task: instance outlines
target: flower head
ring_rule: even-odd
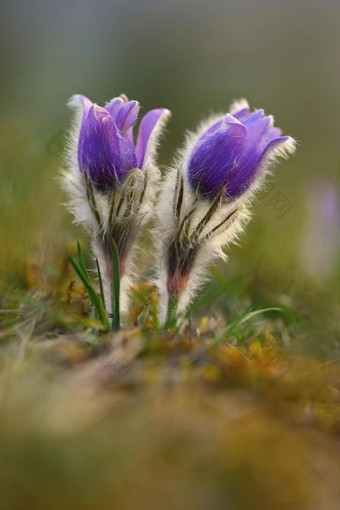
[[[91,236],[92,250],[100,266],[106,310],[110,313],[112,302],[112,292],[113,262],[112,239],[117,249],[121,281],[120,294],[122,308],[127,307],[129,292],[130,278],[134,271],[134,258],[137,238],[143,225],[152,217],[154,201],[157,194],[160,173],[155,160],[157,142],[170,115],[169,111],[163,108],[151,110],[141,120],[136,141],[133,130],[139,114],[139,105],[137,101],[129,101],[124,94],[113,99],[103,107],[91,102],[88,98],[82,95],[76,95],[71,98],[69,105],[76,111],[68,142],[63,175],[63,184],[69,196],[68,207],[74,216],[76,223],[84,226]]]
[[[77,147],[77,158],[79,169],[81,173],[87,172],[91,180],[98,190],[104,191],[112,188],[115,182],[122,182],[130,171],[135,168],[144,170],[150,157],[154,151],[157,128],[163,117],[168,115],[168,111],[164,109],[157,109],[149,111],[143,118],[140,124],[136,145],[134,141],[133,128],[139,113],[139,105],[137,101],[129,101],[125,95],[112,99],[106,106],[102,107],[93,103],[86,97],[81,94],[71,97],[70,106],[82,111]]]
[[[193,190],[198,189],[201,194],[209,198],[213,198],[224,189],[226,199],[235,199],[244,194],[265,171],[273,156],[294,150],[294,144],[292,138],[288,136],[281,136],[281,130],[273,126],[273,116],[264,116],[263,110],[257,110],[251,113],[247,104],[245,107],[232,114],[228,114],[211,124],[196,140],[187,158],[185,170],[189,184]]]
[[[250,218],[249,209],[251,196],[259,189],[271,161],[278,155],[285,155],[294,150],[294,140],[287,136],[281,136],[281,131],[273,125],[273,117],[264,115],[263,110],[257,110],[251,113],[248,105],[244,100],[233,107],[232,113],[217,117],[201,126],[196,134],[188,136],[184,150],[179,151],[174,165],[165,177],[158,202],[159,254],[160,264],[157,281],[160,297],[160,318],[163,323],[170,324],[180,316],[184,316],[187,307],[206,278],[209,265],[217,258],[228,259],[224,248],[237,240]]]

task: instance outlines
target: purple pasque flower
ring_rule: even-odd
[[[280,153],[291,152],[294,148],[294,143],[292,138],[288,136],[281,136],[281,130],[273,126],[273,116],[265,116],[262,109],[250,113],[249,107],[245,107],[233,114],[227,114],[209,127],[196,141],[187,159],[186,170],[188,180],[193,190],[198,189],[200,193],[208,198],[213,198],[225,188],[225,198],[234,199],[239,197],[250,188],[257,178],[262,175],[272,157]]]
[[[91,180],[98,190],[103,191],[111,189],[115,182],[122,182],[131,169],[138,168],[145,171],[147,163],[155,148],[155,137],[158,131],[157,127],[163,115],[169,111],[162,109],[150,110],[141,120],[136,145],[134,141],[133,128],[139,113],[139,105],[137,101],[129,101],[124,94],[113,99],[103,107],[97,105],[82,95],[75,95],[71,100],[70,105],[82,109],[81,121],[79,133],[77,158],[80,172],[87,171]]]

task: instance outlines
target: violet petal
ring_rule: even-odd
[[[90,107],[86,120],[84,132],[81,140],[79,140],[82,154],[79,160],[82,165],[81,170],[87,170],[93,183],[100,189],[103,190],[111,186],[117,180],[122,180],[129,171],[136,166],[136,160],[133,147],[129,141],[121,135],[113,119],[106,109],[94,105]]]
[[[203,195],[211,196],[215,195],[224,187],[228,185],[228,174],[234,169],[237,164],[238,160],[242,155],[247,141],[247,128],[231,115],[227,114],[224,118],[218,129],[211,133],[207,136],[203,135],[198,141],[193,151],[193,154],[188,163],[188,175],[191,186],[195,189],[198,188]]]
[[[138,166],[141,170],[142,169],[149,142],[152,134],[165,110],[166,109],[160,108],[149,111],[142,119],[139,128],[138,136],[136,146],[136,154]]]

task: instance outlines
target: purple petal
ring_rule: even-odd
[[[124,104],[120,107],[115,116],[115,122],[119,130],[125,135],[130,127],[131,128],[136,121],[138,117],[139,111],[139,105],[137,101],[131,101]]]
[[[280,148],[290,151],[294,148],[291,137],[281,137],[281,130],[273,126],[273,117],[265,116],[262,108],[251,113],[246,105],[232,115],[228,115],[211,125],[198,139],[190,155],[187,169],[189,181],[192,187],[198,187],[202,193],[214,199],[221,189],[226,188],[226,198],[235,198],[243,194],[266,168],[272,156],[278,153]]]
[[[107,110],[111,116],[115,119],[119,110],[124,104],[130,102],[125,94],[122,94],[118,97],[116,97],[105,106],[105,110]],[[132,144],[134,144],[133,130],[133,126],[132,126],[127,129],[126,130],[125,134]],[[138,118],[136,117],[135,121]],[[138,113],[137,111],[137,115],[138,117]]]
[[[163,114],[166,110],[161,108],[149,111],[142,119],[139,128],[138,136],[136,146],[136,155],[139,169],[143,167],[144,159],[147,151],[150,138],[160,119]]]
[[[259,117],[249,120],[251,116],[242,123],[247,127],[249,134],[246,151],[247,150],[255,151],[260,154],[266,146],[268,142],[274,138],[272,131],[273,131],[272,118],[270,117]]]
[[[73,96],[72,101],[75,104],[81,105],[82,109],[82,118],[80,130],[79,134],[78,151],[78,157],[79,167],[82,168],[82,140],[83,142],[86,126],[86,121],[88,113],[93,104],[86,96],[82,95]]]
[[[200,140],[203,141],[205,137],[209,136],[220,128],[223,122],[223,118],[222,118],[217,121],[216,121],[201,135]],[[227,114],[238,120],[243,120],[239,118],[241,117],[247,117],[247,112],[250,113],[248,108],[244,108],[236,113],[237,114]]]
[[[113,119],[107,110],[93,104],[88,111],[82,138],[78,141],[81,149],[81,156],[79,160],[81,171],[87,170],[91,179],[96,185],[98,189],[104,190],[109,187],[117,180],[122,180],[129,171],[136,166],[136,160],[133,147],[127,139],[122,137]]]
[[[241,121],[242,121],[246,118],[250,116],[250,112],[249,108],[246,107],[232,114],[235,118]]]
[[[286,145],[287,147],[287,142],[292,142],[292,138],[288,136],[281,136],[283,137],[279,137],[272,140],[263,151],[258,160],[256,164],[256,168],[261,168],[262,164],[266,162],[275,153],[278,149],[282,148]]]
[[[134,126],[131,126],[126,132],[126,136],[130,143],[134,146],[134,130],[133,132]]]
[[[110,102],[104,106],[105,110],[109,112],[111,116],[112,116],[114,120],[118,111],[124,103],[124,101],[122,97],[117,97],[113,99]]]
[[[228,185],[228,175],[235,167],[244,150],[247,140],[247,128],[231,115],[228,113],[220,124],[219,129],[209,133],[208,136],[203,135],[198,141],[193,150],[193,154],[188,163],[188,175],[189,181],[193,189],[199,188],[201,193],[208,196],[215,196],[224,187]]]
[[[245,117],[247,118],[242,119],[242,123],[248,127],[250,125],[254,123],[256,123],[263,118],[264,112],[264,110],[262,109],[258,109],[253,112],[248,116]]]
[[[128,131],[133,125],[136,121],[139,113],[139,105],[137,101],[125,101],[125,98],[121,96],[122,97],[115,98],[109,103],[105,106],[105,110],[108,111],[114,120],[116,125],[121,132],[125,135]]]
[[[263,167],[262,163],[267,159],[271,152],[275,151],[281,144],[286,142],[289,137],[284,137],[274,138],[278,130],[271,127],[271,119],[270,119],[253,128],[255,132],[250,133],[244,153],[240,159],[237,168],[230,172],[228,179],[227,194],[231,197],[236,197],[242,195],[251,185],[259,175]],[[269,119],[267,117],[261,120]]]

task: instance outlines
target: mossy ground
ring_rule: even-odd
[[[291,331],[291,314],[271,312],[266,319],[260,316],[221,336],[229,322],[204,303],[182,333],[154,332],[152,290],[146,283],[135,289],[128,326],[117,332],[101,333],[99,321],[89,317],[89,304],[83,287],[74,277],[65,258],[55,262],[54,270],[46,273],[44,266],[32,265],[27,268],[26,292],[3,292],[1,317],[2,321],[0,385],[0,508],[5,509],[115,509],[155,508],[172,509],[245,509],[337,509],[340,498],[340,366],[335,357],[326,359],[300,353],[290,341],[297,327]],[[241,313],[231,296],[235,316]],[[219,285],[216,273],[211,289]]]

